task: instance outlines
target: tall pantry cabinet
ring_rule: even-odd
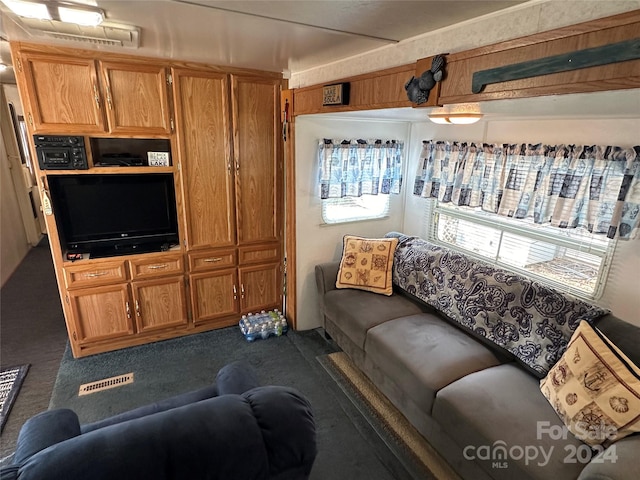
[[[278,307],[282,302],[283,167],[278,134],[280,80],[175,68],[173,72],[173,91],[180,148],[185,219],[185,242],[188,259],[190,298],[194,325],[229,325],[237,320],[228,316]]]

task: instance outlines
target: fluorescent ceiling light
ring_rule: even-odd
[[[471,124],[475,123],[481,119],[483,115],[479,113],[435,113],[429,115],[429,119],[434,123],[441,124],[456,124],[460,125],[465,124]]]
[[[67,2],[51,2],[23,0],[1,0],[15,14],[22,17],[44,20],[53,20],[76,24],[84,26],[96,26],[101,24],[104,19],[104,13],[101,9],[85,5],[76,4]]]
[[[18,15],[24,17],[44,20],[48,20],[52,19],[46,4],[20,0],[2,0],[5,5],[13,12]]]
[[[104,18],[102,11],[83,9],[60,5],[58,8],[59,17],[61,21],[86,26],[95,26],[99,25],[103,22]]]

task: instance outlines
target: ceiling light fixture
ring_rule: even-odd
[[[104,20],[104,14],[103,10],[94,7],[66,2],[49,2],[43,3],[38,1],[24,0],[1,0],[7,7],[18,16],[43,20],[56,20],[68,23],[72,23],[84,26],[96,26],[101,24]]]
[[[44,20],[50,20],[51,16],[49,13],[47,5],[25,0],[2,0],[5,5],[15,14],[22,17],[39,19]]]
[[[479,113],[435,113],[429,115],[429,119],[434,123],[439,124],[449,124],[466,125],[475,123],[481,119],[483,115]]]

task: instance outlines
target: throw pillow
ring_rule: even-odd
[[[633,433],[640,431],[640,369],[636,366],[601,332],[583,320],[574,333],[564,354],[540,384],[542,392],[571,432],[580,440],[590,445],[609,444]]]
[[[392,269],[394,254],[398,242],[398,238],[366,238],[347,235],[344,239],[342,256],[336,284],[336,288],[350,288],[364,290],[389,296],[392,292]]]

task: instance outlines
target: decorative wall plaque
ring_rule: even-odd
[[[337,84],[323,86],[323,106],[342,105],[349,105],[349,97],[350,83],[339,83]]]

